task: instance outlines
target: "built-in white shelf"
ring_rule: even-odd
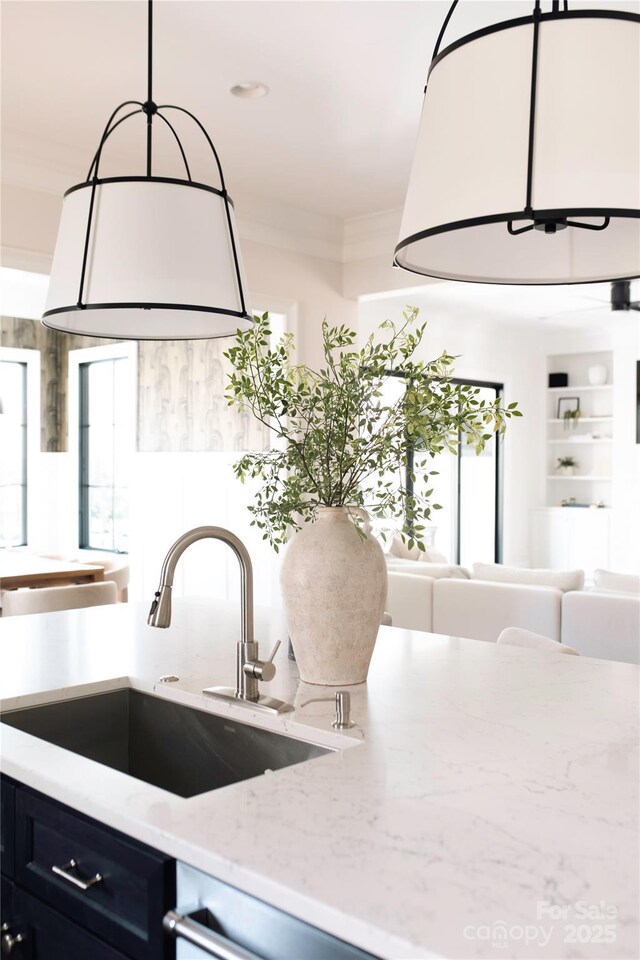
[[[590,444],[610,444],[613,442],[612,438],[590,438],[588,437],[584,439],[573,438],[561,439],[552,439],[548,441],[550,444],[578,446]]]
[[[600,417],[583,417],[577,418],[577,424],[588,423],[609,423],[613,422],[613,417],[609,416],[604,416]],[[547,421],[550,423],[567,423],[563,418],[551,418]]]
[[[547,476],[547,480],[570,481],[578,480],[591,481],[596,481],[600,482],[604,481],[608,482],[612,480],[612,476],[602,475],[572,475],[570,476],[553,474]]]
[[[556,546],[566,534],[566,542],[560,552],[572,557],[581,556],[579,567],[607,567],[609,530],[604,517],[593,516],[599,511],[561,506],[561,500],[579,500],[591,504],[614,500],[616,489],[614,482],[614,450],[615,373],[612,351],[591,351],[551,355],[548,359],[547,374],[564,374],[568,379],[568,386],[546,386],[546,443],[545,492],[549,509],[559,511],[559,522],[548,520],[546,534],[540,533],[548,561],[539,566],[563,566]],[[605,383],[589,383],[596,367],[606,369]],[[565,458],[573,459],[573,473],[558,472],[559,461]],[[575,418],[561,416],[565,407],[577,407],[582,415]],[[601,535],[586,535],[590,524],[596,524]],[[569,523],[574,528],[575,540],[567,532]]]
[[[572,386],[547,388],[549,393],[569,393],[577,391],[583,392],[588,391],[593,391],[612,390],[613,384],[595,385],[588,384],[590,385]]]

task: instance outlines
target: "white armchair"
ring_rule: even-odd
[[[575,591],[564,594],[562,605],[562,643],[573,647],[585,656],[639,664],[640,660],[640,597],[623,594]]]

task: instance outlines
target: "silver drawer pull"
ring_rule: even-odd
[[[68,863],[62,866],[52,865],[51,871],[82,891],[86,891],[93,886],[102,882],[103,878],[101,874],[97,873],[91,878],[84,880],[70,871],[75,871],[80,866],[75,859],[71,859]]]
[[[11,935],[10,928],[8,923],[3,923],[1,927],[2,936],[0,941],[2,954],[9,956],[12,953],[15,946],[25,942],[25,939],[22,934]]]
[[[191,916],[170,909],[163,918],[163,926],[166,931],[175,938],[181,938],[198,947],[210,956],[220,960],[261,960],[257,955],[233,943],[224,937],[198,922]],[[199,911],[192,916],[198,916],[199,912],[205,915],[206,911]]]

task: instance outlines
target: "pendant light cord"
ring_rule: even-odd
[[[152,76],[153,54],[153,0],[148,0],[148,58],[147,81],[147,100],[151,103],[153,99],[152,94]]]
[[[148,0],[148,43],[147,47],[148,57],[147,82],[147,101],[144,108],[147,118],[147,150],[146,173],[147,177],[152,177],[152,118],[156,108],[153,102],[152,91],[153,42],[153,0]]]

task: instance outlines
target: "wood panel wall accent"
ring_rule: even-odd
[[[269,431],[249,414],[229,408],[224,396],[230,366],[223,354],[231,344],[232,337],[213,340],[145,342],[139,344],[139,402],[138,447],[140,451],[157,452],[236,451],[269,449]]]
[[[0,346],[39,350],[41,357],[41,452],[67,452],[68,354],[70,350],[107,344],[116,341],[61,334],[43,326],[39,321],[21,318],[1,317],[0,322]]]
[[[218,452],[269,449],[269,431],[247,413],[241,413],[228,407],[224,397],[229,365],[223,354],[233,338],[215,340],[181,341],[141,341],[138,345],[138,450],[142,452]],[[48,329],[36,320],[2,317],[0,321],[0,342],[1,346],[40,350],[41,357],[41,448],[43,452],[64,452],[67,448],[68,355],[70,350],[110,344],[117,341],[64,334]]]

